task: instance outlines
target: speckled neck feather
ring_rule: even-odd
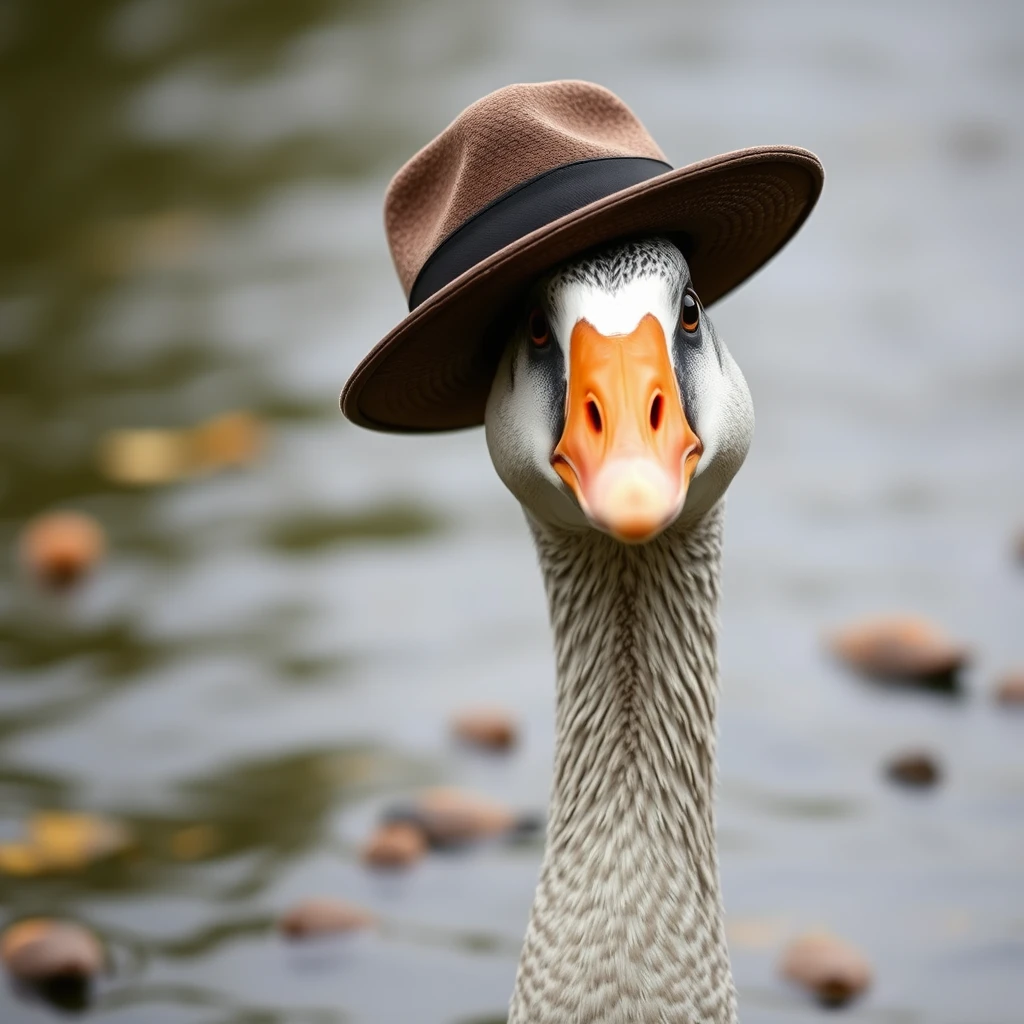
[[[721,502],[696,524],[670,531],[646,545],[626,546],[597,531],[568,532],[531,522],[545,581],[554,633],[558,675],[555,773],[545,858],[519,966],[508,1024],[731,1024],[738,1019],[722,921],[713,806],[717,688],[716,642],[722,512]]]

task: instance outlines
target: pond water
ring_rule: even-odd
[[[381,810],[429,783],[456,784],[540,813],[547,799],[553,738],[553,672],[542,587],[520,511],[493,474],[480,431],[425,438],[374,436],[341,420],[336,393],[357,360],[404,315],[380,220],[388,176],[470,101],[508,82],[579,76],[607,84],[632,105],[675,164],[758,142],[802,144],[821,155],[828,177],[820,207],[785,254],[712,314],[750,382],[759,418],[754,448],[730,495],[723,590],[720,823],[725,900],[743,1021],[753,1024],[834,1019],[777,978],[776,963],[789,936],[819,926],[855,941],[875,965],[876,985],[837,1019],[882,1024],[1020,1024],[1024,999],[1024,720],[991,701],[994,680],[1024,659],[1024,571],[1014,558],[1014,536],[1024,522],[1024,352],[1019,303],[1024,225],[1024,9],[1017,3],[608,2],[333,0],[6,0],[0,7],[0,539],[0,841],[15,841],[34,812],[65,809],[118,818],[136,837],[133,853],[72,872],[0,875],[4,920],[49,913],[86,922],[108,943],[114,969],[97,986],[86,1016],[95,1022],[457,1024],[503,1021],[541,854],[541,838],[432,856],[410,872],[384,877],[361,866],[357,852]],[[831,661],[822,634],[860,615],[889,611],[924,613],[974,649],[961,700],[873,688]],[[236,408],[260,418],[267,442],[257,462],[146,487],[116,482],[98,455],[110,430],[190,427]],[[64,599],[49,598],[24,581],[13,554],[20,529],[31,516],[58,506],[84,510],[104,524],[111,551],[96,575]],[[378,913],[381,929],[342,940],[289,946],[275,932],[275,918],[299,898],[340,895]],[[451,744],[451,713],[479,703],[509,706],[523,722],[523,743],[506,757],[481,757]],[[893,789],[881,771],[891,753],[923,745],[943,762],[943,785],[922,795]],[[59,1011],[9,987],[0,992],[3,1024],[52,1020]]]

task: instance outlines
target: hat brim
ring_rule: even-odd
[[[544,272],[594,247],[621,238],[644,235],[685,235],[693,285],[705,306],[714,303],[755,273],[789,241],[809,214],[821,192],[825,174],[815,154],[797,147],[757,147],[721,155],[662,174],[588,205],[534,231],[471,268],[421,304],[371,350],[350,376],[341,395],[341,409],[353,423],[384,432],[435,432],[481,425],[499,353],[485,343],[487,328],[510,302]]]

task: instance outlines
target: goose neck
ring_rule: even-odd
[[[626,546],[598,532],[557,531],[532,523],[546,587],[555,642],[557,689],[555,770],[545,858],[518,973],[509,1024],[547,1024],[591,1021],[672,1024],[732,1024],[737,1017],[724,937],[713,811],[717,690],[717,616],[722,510],[719,504],[695,524],[667,532],[646,545]]]

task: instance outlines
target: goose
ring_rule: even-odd
[[[747,453],[753,429],[753,405],[744,377],[703,310],[682,251],[668,238],[650,237],[605,247],[562,265],[536,282],[513,319],[485,409],[486,442],[495,470],[524,510],[544,579],[556,659],[556,750],[545,853],[512,995],[509,1024],[567,1024],[599,1021],[638,1024],[728,1024],[738,1018],[724,930],[714,816],[718,604],[724,493]]]
[[[824,170],[814,153],[792,146],[753,147],[674,168],[624,101],[597,84],[570,80],[506,86],[472,104],[396,173],[385,195],[385,228],[410,313],[356,366],[341,395],[342,411],[355,423],[377,430],[432,431],[484,425],[488,452],[499,477],[522,506],[542,571],[554,644],[556,671],[556,743],[546,845],[510,1004],[508,1024],[734,1024],[738,1014],[723,923],[714,813],[719,585],[725,492],[748,452],[754,421],[751,397],[743,376],[705,311],[774,256],[798,230],[821,194]]]

